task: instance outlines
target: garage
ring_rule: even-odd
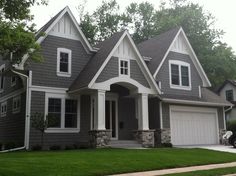
[[[202,145],[217,144],[219,143],[218,136],[218,125],[217,110],[213,108],[200,108],[192,107],[174,106],[170,106],[170,119],[171,137],[171,141],[173,145]]]

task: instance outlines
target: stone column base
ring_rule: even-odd
[[[147,148],[154,147],[154,131],[156,130],[137,130],[135,131],[134,132],[134,136],[136,141],[139,141],[137,142],[143,145],[141,146]]]
[[[90,141],[89,139],[90,147],[95,148],[101,148],[108,147],[109,145],[109,143],[111,139],[112,134],[111,130],[91,130],[90,132],[89,130]]]
[[[171,143],[171,138],[170,129],[168,128],[165,128],[161,129],[157,129],[155,132],[155,140],[156,146],[161,146],[163,144],[167,144]]]

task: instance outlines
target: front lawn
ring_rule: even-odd
[[[81,150],[50,152],[52,151],[44,152],[20,152],[0,154],[0,176],[73,176],[79,176],[106,175],[110,174],[131,172],[151,170],[156,170],[160,169],[181,167],[216,163],[220,163],[236,161],[236,154],[225,153],[201,149],[179,149],[175,148],[171,149],[167,149],[161,148],[163,149],[136,150],[114,149]]]
[[[232,167],[228,168],[224,168],[216,169],[201,171],[197,171],[184,173],[174,174],[164,175],[167,176],[220,176],[228,174],[232,174],[236,173],[236,167]]]

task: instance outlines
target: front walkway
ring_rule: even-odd
[[[233,162],[231,163],[215,164],[199,166],[185,167],[181,168],[169,169],[160,170],[152,171],[141,172],[131,173],[124,174],[112,175],[115,176],[156,176],[170,174],[181,173],[185,172],[189,172],[203,170],[208,170],[222,168],[232,167],[236,167],[236,162]]]

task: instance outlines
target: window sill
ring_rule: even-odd
[[[20,113],[20,110],[13,110],[12,113],[15,114]]]
[[[49,128],[45,130],[45,133],[79,133],[80,130],[77,128],[70,128],[72,129],[68,128],[67,129],[65,128]]]
[[[0,93],[3,93],[5,91],[2,89],[0,89]]]
[[[71,74],[70,73],[58,72],[57,71],[57,76],[64,77],[71,77]]]
[[[191,91],[192,90],[190,86],[180,86],[174,85],[170,85],[170,88],[174,89],[185,90]]]
[[[6,117],[6,114],[1,114],[1,117]]]

